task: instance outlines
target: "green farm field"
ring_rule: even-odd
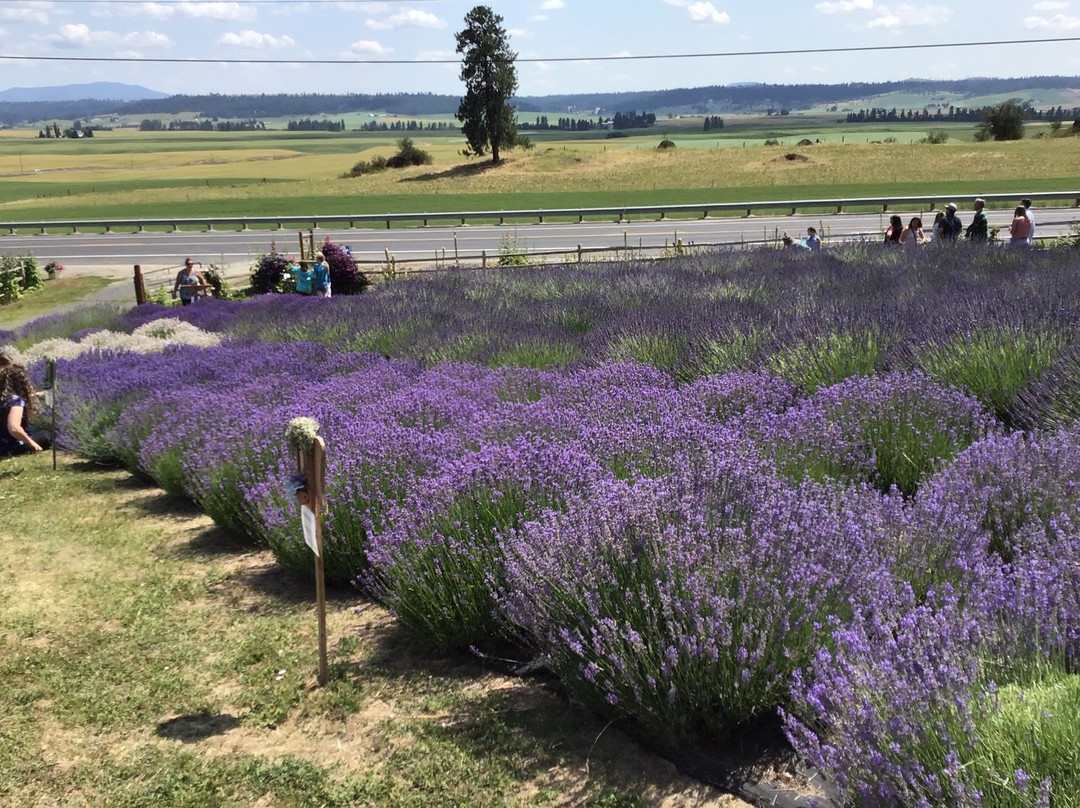
[[[251,133],[143,133],[128,129],[102,132],[91,140],[41,140],[31,131],[0,132],[0,222],[73,219],[287,215],[520,209],[896,195],[1014,193],[1080,188],[1080,140],[1036,137],[1008,143],[970,143],[973,126],[952,125],[948,144],[930,145],[912,142],[926,135],[924,127],[839,127],[820,118],[746,116],[717,133],[703,133],[700,119],[670,119],[646,133],[611,139],[601,132],[569,137],[564,133],[529,133],[535,147],[511,152],[500,166],[461,157],[463,140],[455,133],[419,132],[410,136],[433,156],[433,165],[343,179],[355,162],[393,154],[399,133],[306,133],[271,131]],[[666,136],[677,147],[661,152],[655,147]],[[762,146],[765,137],[781,141],[779,146]],[[795,145],[803,138],[822,143]]]

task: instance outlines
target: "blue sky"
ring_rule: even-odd
[[[756,81],[773,83],[881,81],[914,77],[1024,76],[1040,74],[1080,75],[1080,42],[857,53],[566,62],[560,59],[924,44],[1080,36],[1080,0],[1058,0],[901,3],[855,0],[733,3],[725,0],[517,0],[487,3],[503,18],[519,60],[519,93],[528,95],[669,88]],[[474,2],[419,0],[411,2],[328,2],[324,0],[237,0],[233,2],[110,0],[0,0],[0,56],[113,57],[192,59],[359,59],[373,63],[341,65],[132,63],[18,61],[0,58],[0,88],[107,81],[138,84],[168,93],[317,92],[424,92],[461,94],[457,64],[391,64],[387,61],[456,60],[454,35]]]

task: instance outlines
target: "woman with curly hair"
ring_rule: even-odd
[[[44,451],[42,435],[36,439],[31,434],[30,420],[34,411],[35,393],[25,368],[12,362],[8,357],[0,353],[0,458],[31,452]]]

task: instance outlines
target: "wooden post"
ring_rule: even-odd
[[[302,508],[307,506],[314,515],[314,541],[317,612],[319,652],[318,671],[318,683],[324,687],[329,681],[327,650],[326,599],[322,529],[322,516],[326,509],[325,494],[325,443],[321,437],[316,436],[310,451],[297,450],[297,463],[299,472],[307,477],[308,485],[306,496],[301,497]],[[305,541],[309,537],[305,531]]]
[[[139,305],[146,303],[148,299],[143,276],[140,265],[134,265],[134,283],[136,300]]]
[[[46,366],[45,387],[49,391],[49,395],[51,414],[51,433],[52,469],[56,472],[57,466],[57,445],[56,441],[57,429],[56,388],[56,359],[51,357],[46,359]]]

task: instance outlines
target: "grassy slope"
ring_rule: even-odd
[[[47,280],[41,288],[25,295],[17,301],[0,308],[0,328],[9,327],[9,323],[27,321],[53,311],[56,307],[80,301],[91,293],[110,284],[110,279],[97,277],[79,277]]]

